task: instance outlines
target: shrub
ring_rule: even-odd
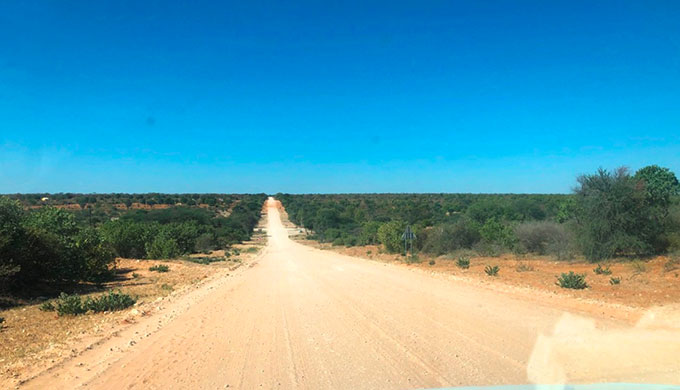
[[[140,274],[136,273],[132,273],[132,277],[135,278],[135,279],[140,277]]]
[[[548,221],[533,221],[523,223],[516,226],[515,231],[521,250],[542,255],[550,254],[555,256],[560,260],[568,258],[571,246],[571,236],[564,225]]]
[[[127,294],[123,294],[120,290],[116,292],[109,291],[108,294],[102,295],[93,299],[88,298],[84,301],[83,306],[85,309],[96,313],[100,312],[121,310],[136,304],[136,299]]]
[[[600,265],[599,265],[593,270],[595,274],[602,275],[611,275],[612,272],[608,266],[604,268]]]
[[[484,270],[487,275],[490,276],[497,276],[499,271],[499,266],[496,265],[494,266],[487,265]]]
[[[435,265],[435,260],[430,260],[428,264],[431,266]]]
[[[5,321],[4,317],[0,317],[0,324],[3,324]]]
[[[470,265],[470,258],[468,257],[462,256],[457,259],[456,265],[460,268],[464,269],[468,269]]]
[[[385,248],[387,252],[392,253],[402,252],[403,248],[403,242],[401,238],[406,226],[404,222],[398,221],[392,221],[381,225],[378,230],[377,235],[380,242]]]
[[[160,265],[156,265],[149,268],[149,271],[162,273],[169,272],[169,268],[167,265],[159,264]]]
[[[177,241],[166,233],[157,235],[154,240],[147,244],[146,249],[148,258],[153,259],[168,259],[178,257],[181,253]]]
[[[473,220],[467,219],[462,219],[452,224],[444,224],[426,230],[427,233],[422,246],[422,252],[429,253],[436,255],[441,255],[465,248],[472,248],[481,238],[479,231],[479,224]]]
[[[609,281],[611,285],[616,285],[620,284],[621,280],[621,278],[619,277],[610,277],[610,279]]]
[[[508,225],[495,218],[489,218],[480,229],[480,234],[483,242],[487,245],[498,248],[498,250],[513,249],[516,244],[516,237],[512,228]]]
[[[212,234],[208,233],[204,233],[199,236],[196,240],[195,247],[196,251],[204,253],[210,253],[214,248],[215,242]]]
[[[39,310],[47,312],[55,311],[57,309],[51,301],[47,301],[45,302],[44,302],[40,305]]]
[[[561,276],[557,277],[557,285],[563,288],[576,289],[584,289],[588,287],[588,286],[585,280],[585,274],[577,274],[570,270],[569,273],[562,273]]]
[[[56,310],[59,316],[70,315],[78,315],[86,313],[87,309],[83,305],[80,295],[69,295],[65,293],[61,293],[57,301]]]

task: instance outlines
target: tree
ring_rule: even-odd
[[[672,222],[669,213],[673,197],[677,195],[680,188],[680,185],[674,173],[667,168],[663,168],[656,165],[652,165],[643,168],[637,171],[634,178],[645,193],[646,209],[645,215],[648,221],[644,226],[648,229],[644,231],[648,237],[647,240],[656,254],[665,251],[669,246],[669,235],[672,235],[677,228]]]
[[[647,195],[642,186],[631,176],[627,168],[623,167],[611,172],[600,168],[596,174],[580,176],[577,180],[575,213],[578,241],[587,260],[596,261],[619,255],[635,255],[648,254],[652,252],[652,246],[650,242],[650,220],[646,215],[649,210],[646,199]]]

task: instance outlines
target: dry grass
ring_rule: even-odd
[[[405,265],[414,268],[419,268],[489,281],[484,271],[485,266],[491,263],[496,264],[505,272],[501,272],[492,282],[524,287],[534,288],[559,294],[567,294],[579,297],[643,308],[680,302],[680,269],[673,269],[676,263],[663,255],[646,261],[614,261],[604,264],[603,267],[609,266],[612,275],[598,275],[593,272],[594,264],[584,261],[557,261],[549,257],[504,255],[497,257],[488,257],[472,256],[469,269],[463,270],[456,266],[456,256],[447,256],[433,257],[419,253],[422,263]],[[396,263],[404,263],[403,256],[383,253],[378,245],[350,247],[335,246],[302,239],[300,243],[357,257],[361,257],[384,262]],[[581,274],[586,273],[589,289],[565,292],[555,285],[555,276],[570,271]],[[610,284],[610,277],[622,278],[619,285]],[[429,266],[429,260],[435,260],[435,264]]]
[[[58,317],[55,312],[44,312],[39,310],[40,302],[0,311],[0,316],[5,318],[4,326],[0,331],[0,383],[18,377],[24,372],[37,364],[46,365],[57,362],[70,355],[77,353],[72,347],[86,341],[105,337],[125,325],[134,322],[136,316],[145,316],[153,312],[154,303],[168,295],[180,293],[221,270],[229,271],[239,266],[244,262],[225,261],[205,265],[179,260],[147,260],[119,259],[117,263],[118,274],[117,280],[106,284],[102,292],[93,293],[88,295],[98,295],[109,289],[119,289],[123,292],[138,297],[138,302],[134,307],[117,312]],[[241,252],[240,260],[246,260],[256,257],[266,238],[263,234],[254,238],[253,242],[238,246]],[[149,267],[162,264],[170,266],[170,272],[160,273],[149,271]],[[210,256],[224,256],[224,251],[215,251]]]

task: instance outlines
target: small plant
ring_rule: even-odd
[[[71,315],[78,315],[86,313],[87,309],[84,307],[80,296],[75,294],[73,295],[69,295],[62,292],[59,297],[57,301],[56,309],[58,316]]]
[[[370,251],[369,249],[366,253],[366,255],[369,255],[369,257],[372,253],[371,249]]]
[[[600,265],[599,265],[593,270],[595,274],[602,275],[611,275],[612,272],[608,266],[604,268]]]
[[[521,263],[516,266],[516,271],[519,272],[529,272],[534,271],[534,267],[530,265],[523,263]]]
[[[160,265],[156,265],[149,268],[149,271],[162,273],[169,272],[169,268],[167,265],[159,264]]]
[[[435,265],[435,260],[430,260],[428,264],[431,266]]]
[[[4,317],[0,317],[0,324],[3,324],[5,321]]]
[[[132,277],[136,279],[140,277],[140,274],[136,273],[134,273],[133,272]]]
[[[162,290],[169,291],[173,291],[173,287],[170,285],[166,284],[162,284],[161,287]]]
[[[487,275],[490,276],[497,276],[500,268],[497,265],[493,266],[487,265],[484,270]]]
[[[460,256],[457,260],[456,265],[460,268],[464,269],[468,269],[470,265],[470,258],[466,256]]]
[[[247,253],[254,253],[258,252],[258,248],[256,247],[250,247],[244,251]]]
[[[110,291],[106,294],[93,299],[89,298],[86,299],[83,305],[85,309],[96,313],[101,312],[121,310],[136,304],[136,299],[127,294],[123,294],[120,290],[116,292]]]
[[[585,280],[586,276],[585,274],[577,274],[570,270],[569,273],[562,273],[557,279],[556,285],[557,285],[563,288],[576,289],[584,289],[588,287],[588,286]]]
[[[48,301],[44,302],[40,305],[39,310],[47,312],[51,312],[56,310],[55,306],[54,305],[51,301]]]
[[[610,277],[609,283],[612,285],[616,285],[620,284],[621,280],[621,278],[619,277]]]

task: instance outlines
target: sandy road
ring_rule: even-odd
[[[172,320],[119,356],[110,356],[106,344],[85,353],[77,365],[93,364],[92,370],[63,366],[24,384],[28,388],[74,388],[80,386],[99,389],[236,388],[334,388],[345,389],[412,388],[540,382],[645,381],[680,383],[680,368],[676,353],[680,351],[680,332],[656,325],[633,328],[601,320],[571,316],[556,308],[512,298],[487,289],[393,266],[344,256],[303,246],[289,239],[274,202],[270,198],[268,210],[269,243],[256,265],[231,278],[209,286],[185,304],[185,309]]]

